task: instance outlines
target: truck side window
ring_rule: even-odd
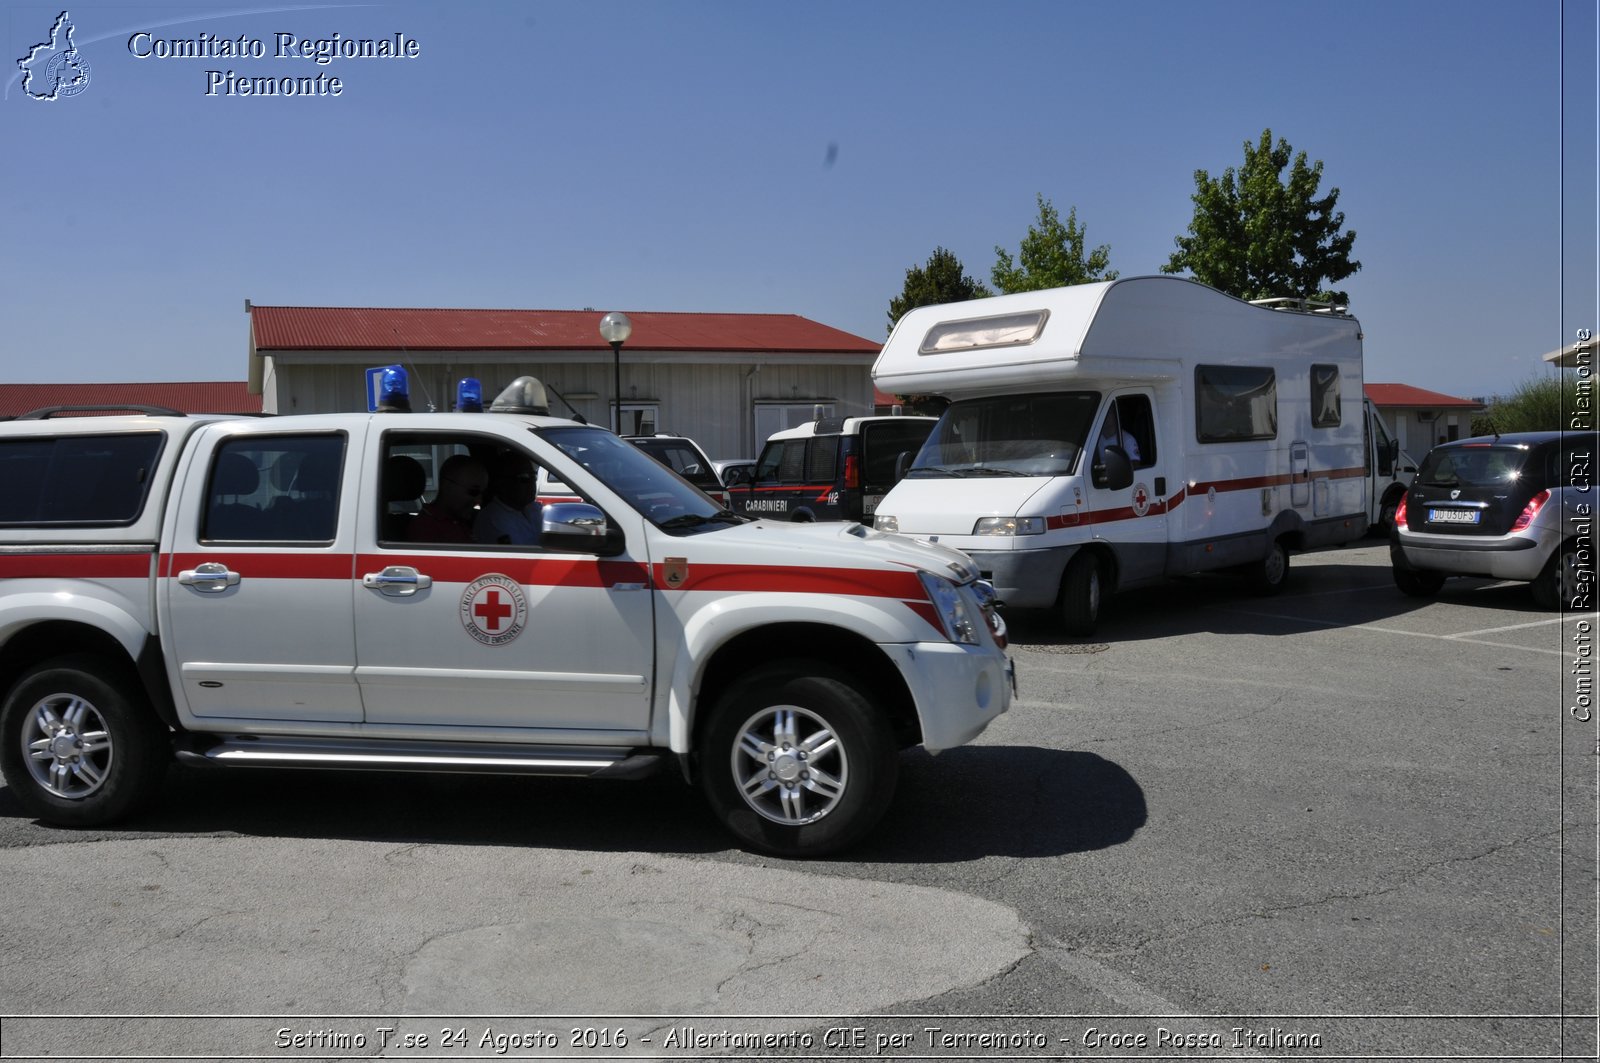
[[[164,433],[148,432],[135,434],[63,436],[59,438],[11,439],[0,445],[0,525],[128,524],[140,517],[152,480],[151,473],[165,441]]]
[[[824,484],[832,483],[836,479],[837,472],[840,437],[836,435],[813,437],[807,444],[808,449],[806,482]]]
[[[208,541],[331,542],[335,539],[346,436],[341,433],[328,435],[248,437],[224,442],[216,452],[207,483],[200,538]]]

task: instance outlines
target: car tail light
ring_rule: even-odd
[[[1524,530],[1530,525],[1550,496],[1550,490],[1543,490],[1529,501],[1510,529],[1513,532]]]
[[[844,487],[851,489],[860,488],[860,465],[858,456],[850,455],[845,458],[844,473]]]
[[[1394,517],[1394,523],[1397,528],[1402,527],[1407,527],[1407,505],[1406,496],[1402,495],[1398,503]]]

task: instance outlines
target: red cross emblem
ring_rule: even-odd
[[[501,603],[498,591],[492,589],[487,592],[486,599],[474,605],[473,610],[476,617],[485,621],[489,631],[494,632],[499,630],[500,622],[510,617],[515,611],[510,605]]]
[[[488,646],[500,646],[516,638],[526,623],[527,605],[520,585],[514,580],[498,573],[483,576],[466,587],[461,598],[459,616],[464,629],[474,639]]]
[[[1132,507],[1136,516],[1142,517],[1149,511],[1151,499],[1143,483],[1139,483],[1134,486],[1132,497]]]

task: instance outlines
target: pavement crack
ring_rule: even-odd
[[[1136,952],[1155,943],[1180,940],[1201,931],[1237,925],[1254,920],[1270,920],[1286,914],[1339,902],[1362,901],[1395,893],[1415,885],[1419,878],[1441,868],[1470,863],[1485,859],[1532,842],[1561,837],[1560,829],[1538,832],[1492,846],[1479,852],[1441,859],[1414,868],[1407,875],[1405,881],[1386,886],[1349,893],[1329,893],[1316,898],[1189,925],[1174,933],[1152,936],[1104,952],[1108,956]]]

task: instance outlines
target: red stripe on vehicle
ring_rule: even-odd
[[[1325,470],[1308,470],[1309,475],[1295,476],[1291,474],[1281,474],[1197,483],[1189,489],[1191,494],[1202,494],[1214,488],[1218,493],[1275,486],[1286,486],[1298,482],[1306,482],[1317,479],[1339,479],[1366,476],[1365,467]]]
[[[154,552],[148,550],[139,552],[4,554],[0,554],[0,578],[57,578],[80,579],[149,578]]]
[[[355,570],[353,556],[345,551],[330,554],[265,552],[255,553],[215,551],[204,553],[174,553],[164,558],[163,575],[169,577],[207,563],[219,563],[243,577],[286,579],[329,579],[350,580]]]
[[[926,600],[926,592],[915,572],[884,570],[781,566],[689,564],[685,581],[672,590],[688,591],[804,593],[820,593],[919,600]],[[656,565],[656,587],[667,588],[663,566]]]
[[[936,610],[933,604],[926,600],[921,601],[910,601],[904,602],[908,608],[927,623],[936,632],[942,633],[943,629]]]
[[[613,561],[566,557],[530,557],[523,555],[465,556],[441,554],[370,554],[357,557],[358,573],[378,572],[389,566],[409,566],[439,582],[467,584],[489,574],[504,575],[528,586],[609,588],[618,583],[645,583],[649,577],[645,565],[629,561]]]

